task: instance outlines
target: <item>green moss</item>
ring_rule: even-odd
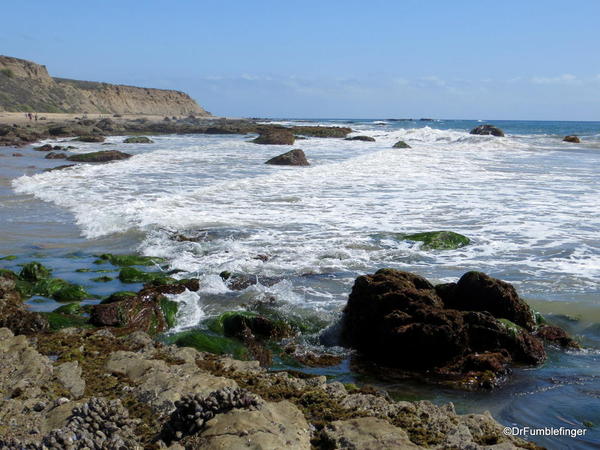
[[[403,141],[397,141],[393,146],[393,148],[411,148],[408,144]]]
[[[501,319],[498,319],[511,334],[511,335],[516,336],[521,332],[522,328],[518,325],[507,319],[499,318]]]
[[[142,256],[136,255],[123,255],[107,254],[99,255],[99,261],[105,262],[109,262],[116,266],[149,266],[166,261],[164,258]]]
[[[19,275],[20,278],[25,281],[35,282],[43,279],[50,278],[51,270],[47,268],[39,262],[34,261],[24,265]]]
[[[314,334],[325,328],[329,325],[328,321],[321,317],[312,313],[308,314],[295,313],[289,312],[285,313],[266,304],[259,304],[252,309],[257,313],[275,321],[279,321],[284,322],[294,330],[303,334]]]
[[[15,287],[16,289],[23,298],[28,298],[32,296],[34,292],[33,286],[32,283],[26,281],[20,280],[16,280],[15,283]]]
[[[162,311],[166,323],[168,328],[172,328],[176,323],[176,317],[178,310],[178,303],[170,300],[163,296],[159,301],[159,305]]]
[[[114,280],[114,278],[107,276],[99,276],[101,277],[96,277],[91,279],[91,281],[98,282],[109,282],[113,280]]]
[[[246,311],[230,311],[222,314],[215,318],[212,318],[207,321],[206,324],[209,330],[215,333],[222,335],[224,334],[224,322],[228,319],[238,316],[246,317],[249,318],[258,317],[257,313]]]
[[[119,279],[124,283],[140,283],[157,282],[161,284],[171,284],[177,281],[172,278],[167,276],[161,272],[144,272],[132,267],[125,267],[121,269],[119,275]]]
[[[78,316],[74,315],[68,315],[55,312],[51,312],[47,313],[42,313],[47,319],[51,330],[57,330],[70,327],[82,327],[89,326],[88,321],[85,317]]]
[[[35,294],[47,297],[53,297],[55,293],[68,286],[69,284],[68,282],[62,279],[56,278],[49,278],[42,280],[38,281],[33,287],[33,291]]]
[[[585,420],[581,423],[587,428],[592,428],[594,427],[594,423],[588,420]]]
[[[82,286],[73,284],[68,284],[53,294],[51,297],[60,302],[77,302],[89,297],[89,295]]]
[[[131,297],[136,297],[137,293],[130,291],[119,291],[112,294],[108,297],[102,300],[100,304],[105,304],[112,303],[124,300]]]
[[[18,258],[14,255],[6,255],[8,256],[1,257],[0,260],[3,260],[12,261]]]
[[[233,339],[209,334],[199,330],[192,330],[177,334],[166,339],[168,343],[175,344],[180,347],[192,347],[200,351],[216,354],[229,354],[238,359],[248,359],[248,351],[245,346]]]
[[[543,315],[539,312],[534,310],[533,313],[536,324],[537,325],[539,326],[544,324],[547,323],[547,322]]]
[[[73,315],[77,315],[82,313],[83,309],[79,303],[70,303],[65,305],[64,305],[57,308],[53,311],[52,312],[60,314]]]
[[[85,273],[92,272],[92,270],[88,268],[82,268],[75,270],[75,272],[80,273]]]
[[[451,231],[433,231],[431,232],[426,232],[411,234],[401,234],[397,236],[404,240],[417,241],[423,242],[422,249],[429,250],[431,249],[444,250],[456,249],[470,244],[470,239],[467,237]]]
[[[105,138],[104,136],[94,135],[87,135],[83,136],[80,136],[72,140],[76,141],[92,143],[100,142],[104,142]]]

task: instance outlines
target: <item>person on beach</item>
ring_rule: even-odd
[[[36,112],[34,116],[35,117],[35,121],[38,121],[38,115]]]

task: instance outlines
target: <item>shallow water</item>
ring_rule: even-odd
[[[599,377],[600,321],[600,199],[600,122],[494,122],[508,133],[506,138],[468,135],[468,130],[479,123],[471,121],[416,122],[323,120],[316,123],[339,124],[376,138],[376,143],[312,138],[295,143],[307,153],[311,168],[268,167],[264,161],[290,148],[251,144],[248,136],[162,136],[149,145],[122,145],[120,136],[107,139],[113,145],[78,144],[80,151],[118,148],[136,154],[130,160],[43,173],[38,170],[65,163],[44,160],[39,152],[19,150],[24,158],[3,157],[0,172],[0,217],[5,227],[0,252],[23,257],[2,266],[11,267],[34,256],[55,268],[59,276],[86,284],[98,296],[123,287],[118,281],[101,284],[88,281],[94,274],[72,274],[73,268],[92,263],[94,253],[135,251],[168,258],[170,268],[196,274],[203,281],[200,293],[184,293],[178,328],[196,325],[203,318],[259,298],[274,297],[284,309],[314,312],[335,322],[356,276],[385,266],[414,271],[436,281],[452,281],[468,270],[480,270],[515,284],[520,293],[539,310],[554,317],[584,339],[588,351],[571,353],[555,352],[542,368],[517,370],[509,385],[495,393],[461,393],[413,383],[375,380],[355,373],[347,360],[341,367],[321,370],[342,380],[364,380],[385,385],[400,398],[428,398],[438,402],[453,400],[462,411],[490,409],[503,423],[530,426],[579,426],[586,420],[596,423],[584,440],[535,438],[550,447],[581,448],[600,443]],[[472,245],[453,251],[423,251],[418,244],[392,239],[390,233],[405,233],[446,229],[470,236]],[[283,281],[271,287],[259,285],[238,293],[230,292],[217,275],[224,270],[267,277],[281,277]],[[562,143],[565,134],[580,134],[583,144]],[[197,243],[172,239],[176,234],[200,236]],[[391,149],[397,140],[405,140],[413,149]],[[255,256],[268,255],[266,263]],[[51,308],[40,302],[35,308]]]

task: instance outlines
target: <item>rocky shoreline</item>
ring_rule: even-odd
[[[175,280],[163,272],[142,271],[145,264],[161,263],[156,258],[105,254],[98,259],[121,267],[119,279],[146,282],[140,292],[117,292],[92,305],[80,306],[78,300],[89,297],[82,288],[52,277],[50,270],[36,262],[25,264],[19,274],[4,269],[0,275],[0,375],[0,449],[100,448],[297,448],[458,448],[481,449],[538,448],[535,444],[504,435],[502,426],[488,414],[457,415],[451,403],[440,407],[426,401],[392,401],[386,392],[333,381],[301,372],[271,370],[269,355],[275,344],[299,333],[302,326],[267,311],[231,311],[213,320],[207,329],[178,333],[165,340],[162,333],[173,326],[178,306],[164,295],[198,290],[198,279]],[[444,362],[453,357],[479,361],[479,373],[464,370],[458,384],[454,374],[438,372],[457,387],[492,389],[497,383],[463,383],[467,380],[509,375],[506,360],[498,373],[490,373],[495,358],[511,356],[522,342],[543,353],[542,339],[571,348],[578,345],[557,327],[536,324],[536,316],[508,284],[483,275],[465,275],[457,285],[432,285],[418,275],[386,269],[357,279],[342,321],[342,335],[365,357],[391,367],[409,367],[430,373],[444,352]],[[445,313],[447,317],[464,316],[466,330],[473,325],[466,318],[479,317],[477,340],[486,332],[489,338],[476,349],[470,343],[459,353],[427,347],[427,335],[448,341],[447,333],[463,332],[439,321]],[[45,294],[66,303],[52,313],[31,313],[23,302],[27,296],[46,289]],[[459,302],[471,298],[463,292],[466,278],[472,286],[466,290],[481,300],[481,308],[492,312],[473,313],[477,305],[468,304],[469,311],[460,313]],[[384,360],[370,347],[369,340],[378,339],[381,332],[389,350]],[[393,361],[408,361],[413,347],[427,364],[398,364]],[[221,274],[231,285],[247,283],[237,274]],[[510,317],[522,326],[515,330],[495,317]],[[327,366],[328,360],[314,355],[312,366]],[[371,304],[369,315],[355,309]],[[402,312],[414,318],[400,318]],[[448,344],[462,343],[458,338]],[[495,332],[496,342],[488,335]]]
[[[0,146],[21,147],[45,139],[73,138],[74,141],[93,142],[102,142],[105,136],[126,135],[198,134],[256,134],[260,135],[254,142],[261,144],[290,145],[297,139],[304,137],[328,137],[343,138],[353,131],[349,128],[341,127],[307,126],[294,126],[286,127],[274,124],[267,124],[251,119],[223,119],[198,117],[192,115],[185,117],[165,117],[161,120],[151,120],[145,117],[139,118],[108,117],[93,119],[82,116],[73,121],[54,121],[42,120],[30,123],[0,124]],[[126,143],[138,143],[135,138]]]

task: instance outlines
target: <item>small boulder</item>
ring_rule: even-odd
[[[36,147],[33,147],[34,150],[39,151],[49,151],[53,150],[53,146],[49,144],[44,144],[44,145]]]
[[[122,152],[114,150],[110,150],[108,151],[102,151],[73,155],[67,158],[68,161],[81,162],[106,162],[116,160],[122,160],[130,158],[132,155]]]
[[[375,138],[369,136],[359,135],[360,136],[348,137],[350,138],[345,138],[345,140],[350,141],[357,141],[374,142],[376,141]]]
[[[411,146],[406,143],[402,140],[397,142],[393,145],[393,148],[411,148]]]
[[[302,166],[306,166],[310,165],[303,150],[299,149],[295,149],[270,159],[264,164],[279,165]]]
[[[65,159],[67,158],[67,154],[59,152],[56,152],[52,151],[54,152],[49,152],[45,157],[45,159]]]
[[[570,136],[565,136],[563,139],[564,142],[575,143],[581,143],[581,141],[579,137],[574,135],[568,135]]]
[[[80,136],[72,140],[77,141],[91,143],[98,143],[103,142],[105,141],[105,137],[100,135],[83,135],[85,136]]]
[[[295,140],[295,135],[291,130],[285,129],[272,129],[261,132],[259,136],[252,141],[257,144],[274,145],[293,145]]]
[[[127,143],[146,144],[150,144],[155,142],[153,141],[147,137],[143,136],[134,136],[136,137],[132,137],[126,138],[123,142],[123,143]]]
[[[486,125],[481,125],[476,127],[470,131],[470,134],[477,135],[491,135],[499,137],[505,137],[504,131],[499,128],[488,124],[484,124]]]

